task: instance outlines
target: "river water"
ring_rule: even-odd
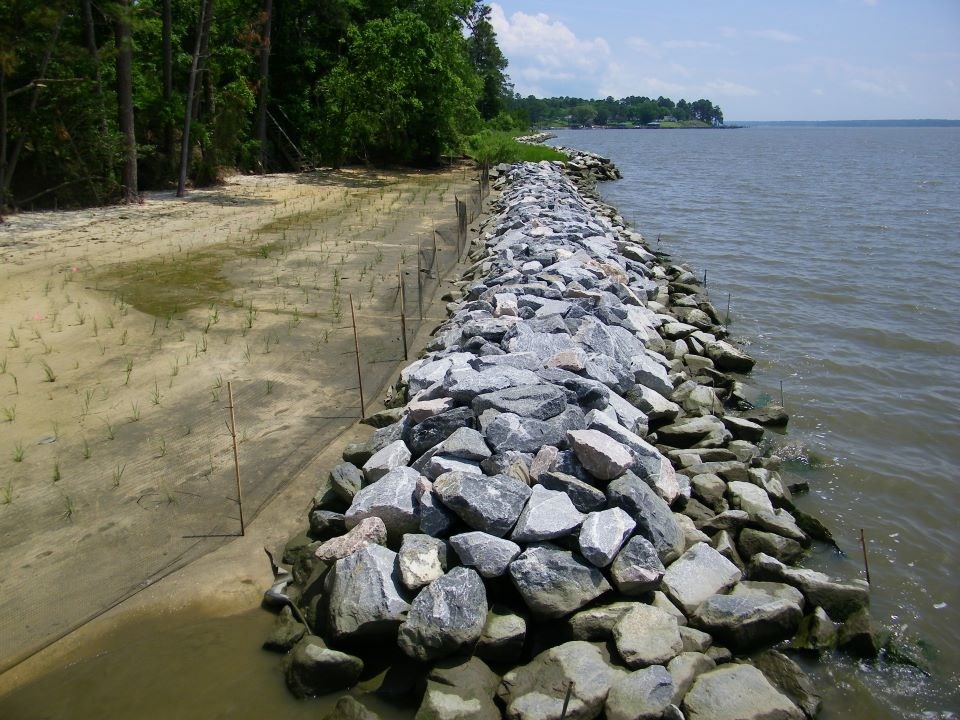
[[[921,639],[932,658],[931,677],[884,663],[872,666],[835,657],[810,667],[825,692],[824,718],[953,718],[960,709],[960,589],[960,513],[960,185],[960,128],[775,128],[755,127],[724,131],[564,130],[551,142],[600,153],[613,159],[625,179],[600,185],[600,192],[652,243],[707,277],[708,294],[723,315],[730,297],[731,331],[758,360],[752,383],[779,402],[781,381],[791,421],[785,438],[801,461],[788,464],[812,489],[797,505],[827,522],[847,555],[819,549],[805,564],[845,577],[863,577],[859,530],[865,529],[872,586],[872,614],[878,622]]]

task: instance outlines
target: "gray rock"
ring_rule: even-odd
[[[678,557],[684,550],[684,535],[667,503],[661,498],[640,478],[628,471],[607,486],[606,493],[610,507],[619,507],[626,511],[637,523],[637,531],[651,542],[656,549],[660,560],[666,565]]]
[[[736,595],[712,595],[700,604],[691,617],[691,623],[709,633],[719,642],[738,652],[771,645],[791,636],[796,630],[802,617],[800,606],[788,600],[757,593]]]
[[[451,409],[456,405],[452,398],[439,397],[425,400],[413,400],[407,404],[408,415],[412,423],[417,424],[422,422],[428,418]]]
[[[443,383],[444,393],[459,402],[470,403],[476,396],[522,385],[536,385],[539,381],[538,377],[531,371],[504,365],[494,368],[490,368],[478,371],[468,367],[451,369],[444,378]]]
[[[729,531],[721,530],[714,535],[710,545],[739,568],[742,572],[746,572],[746,565],[736,548],[733,536]]]
[[[475,657],[463,658],[463,655],[437,661],[428,674],[428,679],[443,685],[471,691],[477,696],[492,699],[500,683],[500,676],[493,672],[485,662]]]
[[[611,508],[598,512],[592,512],[585,517],[579,535],[579,545],[581,553],[585,558],[598,567],[605,567],[610,564],[632,532],[636,525],[635,521],[621,508]]]
[[[278,614],[269,634],[262,647],[268,650],[285,653],[295,646],[303,637],[307,631],[306,627],[294,617],[291,609],[288,605],[283,607]]]
[[[630,370],[633,374],[635,382],[664,396],[669,395],[673,390],[673,386],[669,379],[665,367],[645,353],[631,358]]]
[[[726,484],[718,475],[711,473],[695,474],[691,479],[691,483],[694,497],[700,500],[706,505],[717,512],[722,512],[728,509],[728,505],[725,499],[726,489]]]
[[[512,413],[501,413],[488,424],[485,431],[486,439],[496,452],[504,452],[510,450],[533,453],[545,445],[566,446],[566,429],[556,419],[545,421],[522,417]]]
[[[595,477],[603,481],[609,481],[619,476],[633,464],[633,458],[625,446],[604,433],[596,430],[575,430],[567,433],[568,442],[582,465]]]
[[[525,618],[504,606],[493,605],[488,612],[486,621],[475,651],[477,656],[489,662],[498,663],[515,664],[522,657],[527,631],[527,623]]]
[[[385,525],[379,517],[372,517],[362,520],[344,535],[332,538],[322,543],[315,551],[315,557],[324,562],[333,562],[349,556],[359,549],[368,545],[384,545],[387,540],[387,530]]]
[[[457,521],[457,517],[439,501],[433,491],[433,484],[426,477],[421,477],[418,481],[416,496],[420,511],[420,531],[434,537],[441,537],[447,534]]]
[[[869,585],[861,580],[853,580],[848,583],[837,582],[824,574],[814,570],[789,567],[772,557],[763,553],[759,553],[751,559],[749,566],[749,574],[752,579],[761,580],[770,580],[791,585],[802,592],[806,600],[813,605],[822,607],[833,620],[844,621],[851,615],[869,605]]]
[[[794,637],[789,644],[790,649],[816,651],[830,650],[837,646],[838,630],[837,624],[830,620],[823,608],[817,607],[814,612],[804,617],[800,624]]]
[[[728,510],[717,514],[704,521],[695,523],[697,527],[708,534],[712,534],[721,531],[728,531],[735,532],[747,524],[750,520],[749,514],[741,510]]]
[[[352,687],[359,678],[364,666],[362,660],[353,656],[327,648],[321,638],[307,634],[284,659],[283,666],[287,686],[294,695],[299,698],[325,694]]]
[[[364,483],[364,473],[356,466],[351,463],[346,462],[337,465],[331,470],[329,478],[331,490],[346,503],[350,503],[357,492],[360,490]]]
[[[626,602],[615,602],[590,608],[577,612],[568,619],[567,623],[572,637],[577,640],[605,642],[613,638],[613,629],[619,620],[638,603],[627,600]]]
[[[396,440],[376,452],[363,466],[363,471],[367,483],[373,483],[379,480],[393,469],[407,465],[411,458],[411,454],[403,440]]]
[[[613,630],[613,638],[618,652],[627,666],[634,669],[650,665],[665,664],[682,651],[682,644],[676,619],[670,614],[650,605],[638,603],[618,621]]]
[[[380,716],[367,708],[360,702],[351,696],[347,695],[340,698],[337,702],[332,712],[324,717],[323,720],[381,720]]]
[[[715,447],[730,439],[730,433],[724,427],[722,422],[713,416],[708,415],[700,417],[679,420],[672,424],[657,429],[657,442],[673,447],[680,448],[689,448],[700,443],[699,447]]]
[[[777,690],[758,669],[750,665],[738,664],[728,664],[700,675],[684,698],[682,708],[687,720],[804,720],[803,712],[788,698]]]
[[[744,418],[762,426],[768,427],[785,427],[788,423],[789,417],[784,408],[778,405],[769,405],[764,407],[751,409],[744,414]]]
[[[530,488],[514,478],[504,475],[486,476],[454,472],[439,476],[432,489],[445,506],[452,510],[470,527],[500,537],[504,536],[512,529],[531,493]]]
[[[662,581],[664,591],[688,616],[706,599],[731,587],[741,578],[742,573],[736,566],[707,544],[701,543],[687,550],[681,557],[668,567]]]
[[[854,656],[866,658],[875,658],[879,653],[881,644],[867,607],[863,607],[848,616],[838,631],[837,647]]]
[[[346,531],[344,514],[316,508],[309,512],[308,518],[310,527],[310,537],[322,540],[341,535]]]
[[[674,692],[671,699],[674,704],[679,705],[697,677],[705,672],[715,669],[716,664],[713,660],[702,653],[684,651],[668,663],[667,669],[673,681]]]
[[[654,665],[620,677],[613,683],[605,703],[605,716],[607,720],[661,720],[674,695],[674,681],[667,669],[660,665]]]
[[[566,493],[570,498],[575,508],[580,512],[587,513],[603,509],[607,503],[607,498],[602,491],[575,477],[561,472],[552,471],[539,474],[539,484],[548,489]]]
[[[380,545],[366,545],[345,558],[338,560],[328,573],[326,581],[326,593],[328,600],[328,626],[334,640],[371,639],[392,638],[411,607],[404,597],[397,560],[397,554]]]
[[[521,552],[521,547],[514,542],[479,531],[474,531],[451,536],[449,540],[451,546],[457,554],[461,564],[465,566],[474,568],[485,578],[497,577],[506,573],[509,565]]]
[[[491,408],[501,412],[513,413],[519,416],[541,420],[547,420],[566,410],[566,393],[555,385],[543,384],[533,384],[514,387],[503,390],[476,396],[472,402],[472,408],[478,416],[484,411]]]
[[[731,433],[736,440],[742,440],[757,444],[762,439],[764,431],[763,426],[746,419],[730,415],[726,415],[722,419],[725,426]]]
[[[546,543],[531,546],[510,564],[509,573],[514,584],[527,606],[537,615],[547,618],[557,618],[577,610],[595,598],[610,590],[610,585],[599,570],[571,553]]]
[[[576,509],[568,495],[562,492],[547,489],[540,485],[535,485],[529,498],[519,517],[510,537],[514,542],[536,542],[558,538],[571,533],[583,523],[584,515]]]
[[[379,480],[358,491],[345,515],[345,523],[348,528],[356,526],[361,520],[371,517],[379,517],[387,528],[388,536],[399,539],[404,533],[419,531],[420,521],[419,504],[415,498],[419,473],[408,467],[398,467],[388,472]]]
[[[751,663],[760,670],[773,685],[804,711],[808,717],[814,718],[820,709],[821,700],[811,679],[795,662],[782,653],[773,650],[769,650],[751,657]]]
[[[500,720],[500,712],[492,700],[487,697],[478,696],[474,690],[455,687],[428,679],[422,702],[415,716],[415,720]]]
[[[415,425],[410,429],[408,442],[411,452],[415,455],[419,455],[442,442],[459,429],[464,427],[475,428],[476,424],[476,419],[471,409],[464,407],[457,407],[430,417]]]
[[[765,553],[785,563],[794,563],[804,555],[804,548],[800,543],[773,533],[764,532],[750,528],[746,528],[741,531],[737,541],[737,545],[741,556],[749,560],[754,554]]]
[[[572,688],[565,718],[569,720],[592,720],[599,715],[612,685],[623,672],[608,665],[597,646],[579,641],[572,641],[542,652],[526,665],[516,668],[505,675],[497,694],[506,706],[505,717],[509,720],[560,720],[567,691]]]
[[[447,551],[446,544],[442,541],[425,534],[405,534],[398,555],[399,567],[403,584],[408,590],[416,591],[444,574],[447,567]]]
[[[742,510],[750,514],[765,512],[772,514],[774,510],[769,497],[764,489],[748,482],[734,481],[728,483],[728,496],[732,508]]]
[[[627,395],[632,404],[647,415],[651,422],[672,423],[680,413],[680,407],[656,391],[641,385],[636,385]],[[672,392],[672,386],[668,394]]]
[[[711,635],[707,633],[688,626],[680,626],[679,629],[683,646],[684,653],[689,652],[703,653],[712,645],[713,641]]]
[[[417,463],[418,467],[416,469],[430,479],[434,479],[448,472],[463,472],[477,474],[484,474],[478,462],[443,455],[435,454],[436,447],[421,457],[425,458],[429,455],[429,459],[421,465],[419,459]]]
[[[491,456],[492,452],[486,444],[483,436],[480,432],[469,427],[461,427],[456,430],[441,443],[437,447],[438,453],[445,455],[472,461],[481,461]]]
[[[428,661],[449,655],[477,641],[484,627],[488,609],[484,585],[478,574],[473,569],[458,567],[427,585],[414,599],[405,622],[399,627],[398,644],[408,656],[421,661]]]
[[[697,543],[704,542],[709,544],[711,540],[709,536],[697,529],[693,520],[687,516],[679,513],[674,513],[674,516],[682,530],[684,534],[685,549],[688,549]]]
[[[659,588],[665,573],[664,565],[660,561],[655,548],[650,542],[641,536],[634,536],[626,544],[616,557],[610,569],[611,578],[619,591],[625,595],[638,596]]]
[[[718,340],[707,345],[706,354],[714,363],[717,369],[722,371],[749,372],[756,363],[753,358],[727,342]]]

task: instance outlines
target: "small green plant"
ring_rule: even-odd
[[[157,456],[155,456],[159,458],[165,456],[167,447],[165,438],[162,436],[160,436],[157,441]]]
[[[131,409],[130,422],[139,422],[141,414],[140,410],[139,403],[134,401],[135,402],[131,402]]]
[[[16,417],[16,405],[11,406],[2,408],[2,414],[6,422],[11,423],[15,421]]]
[[[129,384],[130,375],[131,375],[134,363],[133,358],[127,357],[125,360],[125,379],[124,386]]]
[[[128,336],[128,332],[125,328],[121,335],[121,337],[119,343],[121,345],[126,345]]]
[[[67,520],[71,520],[75,512],[75,506],[73,501],[69,495],[64,495],[64,503],[65,509],[62,517]]]
[[[274,385],[273,381],[267,379],[266,384],[266,393],[267,395],[272,394],[273,389]]]
[[[6,374],[7,370],[7,358],[5,355],[0,361],[0,375]]]
[[[125,470],[126,464],[122,465],[118,464],[114,470],[112,475],[113,479],[113,487],[119,487],[122,476]]]
[[[92,455],[92,450],[88,441],[85,437],[83,440],[81,452],[84,460],[88,460]]]
[[[13,489],[12,480],[9,478],[6,484],[3,489],[2,499],[0,497],[0,504],[8,505],[12,503],[13,495]]]
[[[19,463],[23,461],[24,455],[24,450],[22,442],[18,441],[14,446],[13,461]]]
[[[161,394],[157,383],[155,380],[154,388],[151,394],[151,401],[153,405],[159,405],[161,401]]]
[[[20,341],[18,336],[13,328],[11,328],[8,337],[8,346],[13,349],[20,348]]]
[[[44,372],[46,382],[55,382],[57,378],[56,374],[47,362],[41,359],[40,363],[42,368]]]
[[[113,425],[108,421],[104,421],[107,435],[107,438],[111,441],[115,439],[115,433]]]
[[[56,483],[61,480],[61,474],[60,465],[59,461],[55,461],[53,471],[52,481]]]

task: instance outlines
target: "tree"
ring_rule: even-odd
[[[470,31],[468,42],[468,50],[471,63],[482,81],[482,88],[477,103],[477,107],[482,117],[488,120],[498,115],[504,108],[506,99],[511,93],[509,82],[504,72],[508,63],[499,47],[493,27],[489,20],[491,10],[490,6],[475,2],[464,21]]]
[[[571,117],[576,124],[581,125],[588,125],[592,123],[596,115],[596,108],[592,105],[584,103],[572,108],[570,112]]]
[[[129,0],[118,0],[114,22],[115,28],[117,51],[116,66],[117,70],[116,89],[118,101],[118,122],[124,142],[122,180],[123,199],[127,202],[134,202],[139,196],[137,177],[137,144],[135,130],[133,88],[133,65],[131,19],[131,8]]]
[[[256,138],[259,144],[259,169],[261,173],[265,171],[267,160],[267,104],[269,96],[269,61],[271,46],[271,37],[273,6],[273,0],[265,0],[262,40],[260,55],[259,82],[257,106]]]

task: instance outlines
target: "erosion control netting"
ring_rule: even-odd
[[[228,406],[228,382],[233,392],[245,522],[249,524],[267,501],[360,416],[360,409],[351,299],[356,320],[361,374],[367,413],[377,411],[382,390],[405,360],[401,324],[401,297],[408,344],[422,328],[440,323],[443,304],[430,305],[468,250],[467,228],[480,211],[487,184],[463,170],[409,178],[405,184],[372,183],[356,188],[343,208],[285,217],[261,227],[239,244],[229,239],[212,250],[185,253],[192,274],[188,280],[169,274],[172,261],[114,267],[75,292],[105,298],[132,330],[122,333],[124,355],[113,358],[103,349],[101,362],[67,389],[64,377],[49,385],[49,392],[73,392],[82,410],[52,421],[49,436],[25,439],[20,459],[0,459],[0,534],[4,538],[0,582],[0,672],[241,532]],[[151,282],[162,286],[163,302],[148,293]]]

